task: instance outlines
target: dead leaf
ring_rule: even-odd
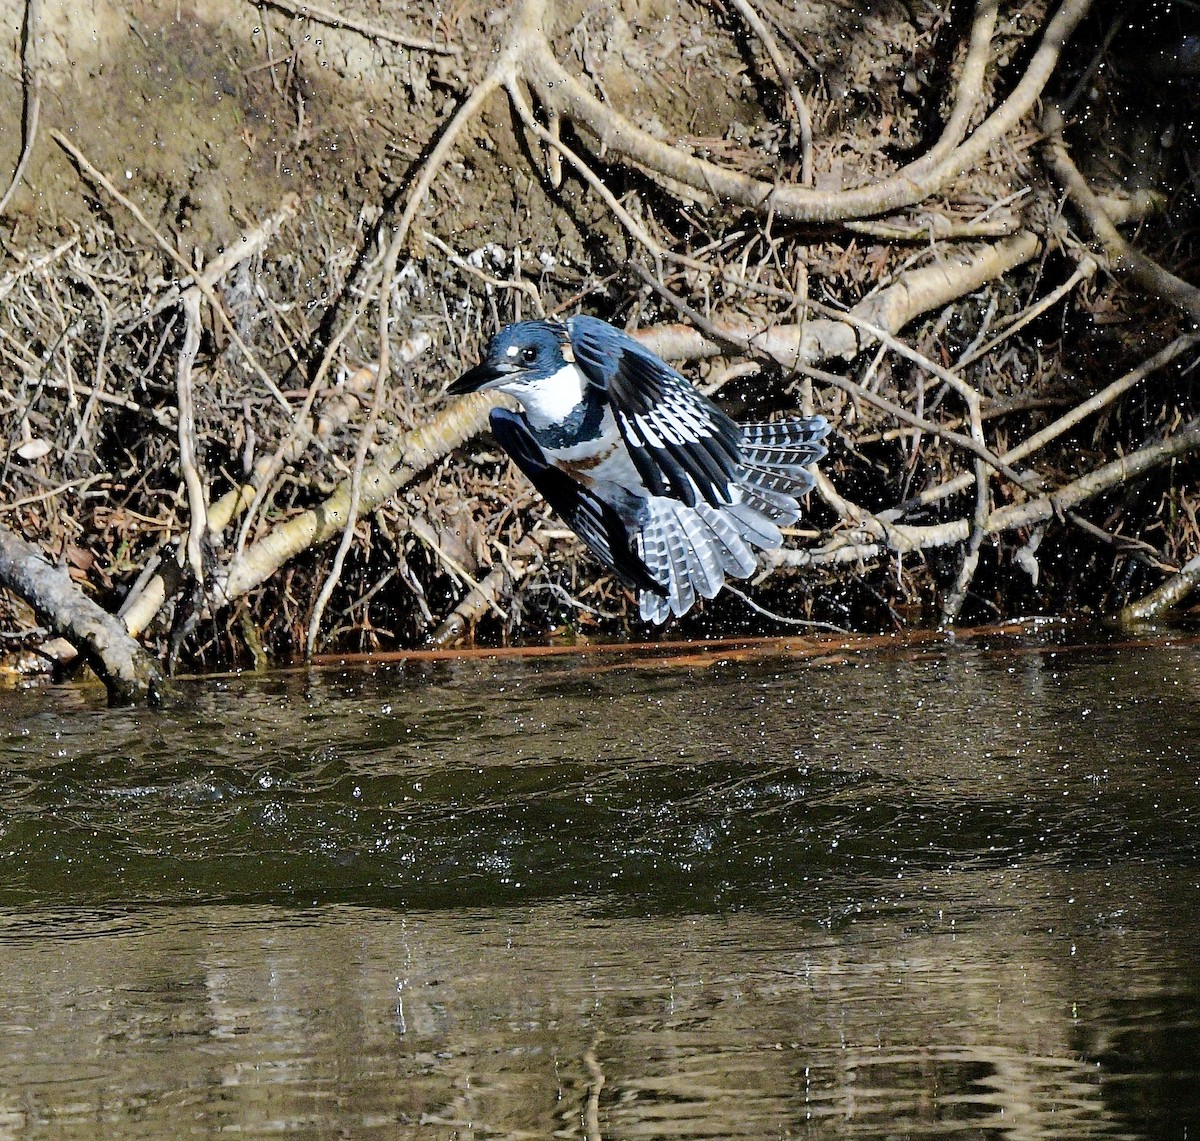
[[[33,438],[20,445],[16,450],[18,456],[22,459],[29,461],[34,461],[45,456],[53,449],[53,445],[47,440],[40,438]]]

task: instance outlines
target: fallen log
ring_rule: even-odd
[[[10,530],[0,526],[0,584],[18,595],[31,606],[48,627],[71,643],[103,681],[111,704],[157,703],[161,698],[162,676],[156,663],[128,633],[122,620],[104,610],[81,591],[64,567],[54,565],[38,550]]]

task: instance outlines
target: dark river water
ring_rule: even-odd
[[[1190,644],[1058,646],[1033,633],[821,658],[775,655],[680,665],[597,657],[416,663],[179,682],[163,710],[112,711],[90,687],[0,693],[0,1138],[341,1137],[420,1138],[1200,1138],[1200,647]]]

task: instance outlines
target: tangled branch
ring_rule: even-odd
[[[522,584],[536,572],[539,592],[591,619],[608,619],[621,604],[615,587],[571,583],[561,536],[529,521],[529,499],[489,450],[478,467],[433,468],[483,430],[494,401],[479,395],[442,407],[437,393],[457,359],[471,357],[487,330],[526,311],[560,314],[593,297],[661,357],[707,369],[707,390],[752,391],[770,415],[793,400],[831,416],[840,432],[799,540],[812,545],[766,554],[756,586],[774,569],[860,568],[942,550],[941,621],[959,621],[996,536],[1018,535],[1017,564],[1036,577],[1038,543],[1059,520],[1171,577],[1142,602],[1152,615],[1187,598],[1198,577],[1178,534],[1155,547],[1123,532],[1121,519],[1085,519],[1081,508],[1198,450],[1196,409],[1181,399],[1120,450],[1063,446],[1082,428],[1130,415],[1122,398],[1185,367],[1198,338],[1169,325],[1142,364],[1127,353],[1120,378],[1067,378],[1030,335],[1073,306],[1086,311],[1111,270],[1200,321],[1197,289],[1130,245],[1116,229],[1148,206],[1089,185],[1076,166],[1048,84],[1090,3],[1064,0],[1043,19],[1030,52],[1011,52],[1013,27],[1000,25],[997,0],[978,0],[936,106],[948,108],[941,126],[893,162],[881,144],[853,175],[834,167],[825,92],[779,13],[752,0],[734,0],[727,13],[765,87],[778,86],[774,151],[757,155],[656,122],[652,107],[625,107],[585,43],[565,48],[553,0],[517,0],[493,52],[479,52],[292,0],[266,0],[260,7],[409,52],[480,59],[458,102],[406,161],[397,189],[363,206],[317,329],[305,316],[317,303],[260,287],[241,311],[233,298],[242,279],[302,230],[319,207],[291,196],[207,262],[184,252],[151,208],[94,163],[70,131],[46,131],[89,186],[154,247],[170,274],[137,303],[111,304],[96,275],[78,273],[103,333],[81,380],[70,353],[89,323],[56,295],[53,335],[0,338],[0,351],[21,382],[0,393],[9,428],[4,470],[53,446],[39,402],[87,400],[73,424],[67,456],[86,444],[92,420],[107,408],[150,422],[171,441],[161,513],[135,499],[157,538],[120,610],[127,631],[140,635],[173,606],[176,629],[250,609],[304,552],[331,543],[332,553],[304,565],[303,605],[277,605],[311,653],[392,582],[409,590],[436,645],[462,640],[486,614],[517,622]],[[496,102],[512,109],[508,157],[524,148],[547,200],[587,234],[605,270],[554,274],[555,250],[542,250],[541,276],[532,275],[516,229],[507,264],[492,242],[472,251],[454,211],[499,132]],[[438,338],[443,365],[414,380],[404,346],[419,339],[400,293],[406,275],[440,276]],[[1036,134],[1028,118],[1039,102],[1046,106],[1042,157],[1096,246],[1086,249],[1057,222],[1054,198],[1028,169]],[[144,336],[142,390],[104,385],[111,342]],[[5,518],[91,484],[69,470],[22,487]],[[26,289],[53,260],[76,265],[73,243],[18,266],[0,280],[0,297]],[[26,150],[35,142],[37,71],[26,35]],[[383,579],[356,582],[355,549],[388,564]],[[745,601],[767,621],[784,608]]]

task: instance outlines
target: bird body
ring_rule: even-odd
[[[449,387],[452,394],[495,388],[516,398],[522,410],[494,409],[489,420],[498,442],[587,546],[626,585],[638,591],[641,617],[657,623],[688,612],[698,596],[714,598],[728,577],[747,578],[755,568],[753,548],[774,549],[782,544],[780,529],[799,518],[798,498],[814,484],[807,466],[822,457],[829,426],[822,416],[738,425],[677,372],[627,334],[593,317],[575,316],[565,322],[527,321],[508,326],[492,337],[484,360]]]

